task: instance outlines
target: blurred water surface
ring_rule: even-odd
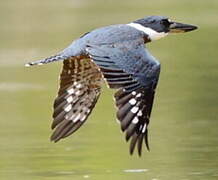
[[[21,0],[5,1],[1,0],[0,5],[0,18],[1,22],[0,31],[0,110],[1,114],[0,127],[0,179],[5,180],[19,179],[44,180],[86,179],[103,180],[111,179],[175,180],[218,180],[218,117],[217,113],[218,103],[218,73],[217,69],[218,45],[218,0],[196,0],[190,1],[158,0],[154,1],[140,0],[111,1],[89,0],[49,0],[45,1],[29,0]],[[125,143],[123,134],[115,120],[115,111],[112,96],[114,92],[105,88],[103,93],[95,109],[85,125],[74,135],[56,144],[49,142],[51,118],[53,100],[56,95],[58,84],[58,77],[62,64],[61,62],[33,68],[25,68],[23,63],[52,55],[65,47],[74,39],[86,32],[101,26],[119,23],[126,23],[144,16],[156,14],[168,16],[179,21],[196,24],[200,27],[198,31],[191,33],[170,36],[162,40],[149,44],[148,48],[163,63],[149,130],[150,152],[144,152],[142,157],[132,156],[128,154],[129,145]]]

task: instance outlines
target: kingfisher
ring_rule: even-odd
[[[56,142],[69,136],[79,129],[86,121],[95,106],[100,95],[103,82],[106,82],[109,88],[116,89],[114,96],[117,112],[116,116],[122,130],[125,134],[126,142],[130,141],[129,153],[132,155],[136,146],[137,147],[138,155],[141,156],[143,144],[149,151],[148,134],[148,127],[150,119],[156,87],[158,82],[161,67],[159,61],[153,56],[149,52],[145,46],[145,44],[162,38],[172,33],[182,33],[191,31],[197,29],[197,26],[175,22],[164,16],[147,16],[127,24],[122,24],[112,25],[96,29],[83,35],[79,38],[75,40],[65,49],[53,56],[37,61],[27,63],[25,66],[41,65],[57,61],[63,61],[63,67],[60,76],[60,85],[57,96],[54,101],[53,110],[53,121],[51,127],[53,130],[50,140]]]

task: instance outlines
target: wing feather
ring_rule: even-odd
[[[134,153],[135,146],[137,146],[139,156],[141,156],[142,150],[143,139],[146,146],[149,151],[148,138],[148,126],[154,98],[155,90],[159,77],[160,70],[160,66],[159,62],[154,59],[154,57],[149,54],[147,50],[144,49],[144,44],[141,40],[133,42],[123,42],[119,44],[115,44],[113,45],[109,44],[99,45],[88,45],[86,49],[90,57],[99,67],[110,88],[120,89],[115,93],[115,98],[117,109],[117,118],[120,122],[121,126],[121,130],[126,133],[126,142],[131,138],[130,147],[130,154]]]
[[[60,78],[60,86],[59,90],[58,95],[54,102],[54,107],[52,128],[54,131],[50,139],[55,142],[70,135],[80,128],[86,120],[91,112],[97,101],[100,94],[100,91],[102,79],[102,75],[98,67],[90,59],[78,57],[73,57],[64,60],[63,69]]]

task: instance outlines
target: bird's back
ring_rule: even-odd
[[[122,43],[128,41],[132,42],[131,41],[139,39],[142,39],[144,35],[142,32],[135,29],[125,24],[120,24],[116,25],[112,25],[96,29],[90,32],[86,33],[79,38],[72,42],[72,44],[65,49],[62,53],[63,54],[67,56],[77,56],[84,53],[87,45],[92,45],[111,44],[115,44]]]

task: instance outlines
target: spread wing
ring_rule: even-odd
[[[60,86],[57,98],[55,99],[54,106],[52,129],[55,129],[51,137],[51,140],[56,142],[63,138],[67,137],[77,130],[84,123],[91,112],[97,101],[100,94],[100,90],[102,78],[102,75],[98,68],[90,59],[86,59],[81,57],[70,57],[72,58],[65,59],[63,63],[63,68],[62,72],[60,76]]]
[[[158,61],[156,61],[154,57],[150,55],[144,47],[144,43],[142,39],[138,41],[133,41],[111,44],[88,45],[86,50],[91,58],[100,68],[104,77],[107,81],[108,85],[112,88],[118,88],[119,90],[115,93],[115,97],[116,105],[118,109],[117,113],[117,117],[120,122],[122,131],[125,131],[127,142],[131,137],[130,148],[130,153],[132,154],[136,145],[138,148],[138,154],[141,155],[143,140],[144,139],[145,144],[149,150],[148,139],[148,126],[154,98],[155,90],[159,77],[160,69],[160,65]]]

